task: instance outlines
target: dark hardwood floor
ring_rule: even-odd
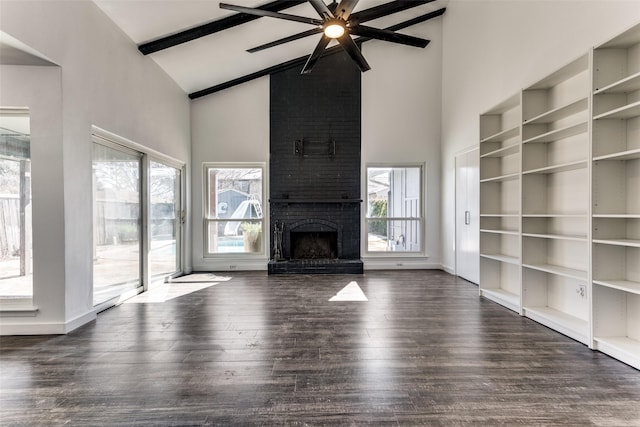
[[[224,273],[207,283],[205,274],[193,277],[194,283],[172,283],[100,314],[96,321],[64,336],[0,337],[0,423],[5,426],[66,425],[220,425],[224,426],[321,425],[518,425],[625,426],[640,425],[640,372],[493,303],[479,298],[476,286],[440,271],[385,271],[353,276],[327,275],[268,276],[264,273]],[[351,281],[357,281],[369,302],[328,301]]]

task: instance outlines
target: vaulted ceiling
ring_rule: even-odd
[[[141,53],[149,56],[193,98],[207,94],[244,80],[248,76],[256,76],[267,73],[270,69],[299,58],[303,60],[314,50],[320,36],[317,34],[249,54],[248,49],[311,29],[312,25],[267,17],[258,17],[221,9],[217,0],[93,0],[135,43]],[[403,28],[397,32],[425,38],[425,28],[430,21],[443,13],[447,0],[414,0],[410,1],[372,0],[361,0],[352,11],[368,18],[382,16],[376,19],[368,19],[366,25],[379,28]],[[307,1],[224,0],[228,3],[249,7],[269,7],[284,13],[315,18],[319,15]],[[414,49],[420,55],[421,48],[395,44],[397,49]],[[374,71],[376,63],[369,63]],[[380,41],[372,41],[369,43],[387,43]],[[363,51],[366,57],[366,44]]]

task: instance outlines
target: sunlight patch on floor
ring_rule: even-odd
[[[232,279],[231,277],[219,276],[209,273],[200,273],[183,276],[172,280],[168,283],[164,283],[147,291],[125,301],[125,304],[158,303],[163,303],[219,284]]]
[[[220,276],[213,273],[195,273],[171,279],[170,280],[171,283],[192,283],[207,282],[218,281],[216,282],[228,281],[232,279],[232,277],[226,276]]]
[[[341,301],[369,301],[362,290],[356,282],[353,281],[348,284],[341,290],[335,295],[329,299],[330,302]]]

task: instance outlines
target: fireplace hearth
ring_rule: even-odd
[[[307,203],[290,200],[286,202],[270,200],[271,217],[277,219],[273,222],[279,226],[277,232],[280,239],[281,259],[272,259],[267,267],[270,274],[296,273],[300,274],[319,273],[348,274],[362,274],[363,265],[360,259],[360,230],[359,226],[360,210],[360,200],[340,202],[332,201]],[[273,231],[275,239],[276,229],[274,224]],[[321,215],[326,219],[314,218]]]

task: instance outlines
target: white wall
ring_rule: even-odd
[[[62,106],[60,113],[62,134],[59,139],[52,137],[47,143],[61,150],[61,158],[52,158],[46,172],[53,175],[62,174],[64,185],[60,188],[64,202],[45,207],[54,213],[55,225],[64,236],[41,243],[41,252],[63,254],[63,276],[55,279],[64,282],[64,315],[45,325],[39,315],[32,319],[3,318],[3,331],[10,325],[26,325],[16,333],[36,332],[45,329],[60,333],[73,329],[94,316],[92,305],[92,241],[91,130],[95,126],[187,164],[190,159],[190,122],[188,97],[152,60],[139,54],[134,43],[113,24],[92,1],[19,1],[1,0],[0,29],[42,54],[61,67],[60,79]],[[34,287],[58,286],[47,283],[45,278],[44,282],[35,282]],[[25,84],[18,78],[13,84],[19,87]],[[34,271],[42,260],[35,258]],[[34,199],[38,190],[34,176]],[[41,185],[56,186],[57,180]],[[34,257],[38,251],[34,235]],[[59,304],[48,300],[44,305]],[[35,199],[34,210],[39,208]]]
[[[269,100],[270,85],[268,76],[192,101],[191,107],[192,145],[192,208],[191,213],[193,228],[193,269],[197,271],[228,270],[234,266],[239,270],[266,270],[268,256],[265,254],[262,258],[224,256],[213,258],[204,258],[204,223],[203,219],[204,177],[203,164],[210,162],[236,162],[245,163],[249,162],[264,163],[268,168],[269,156],[269,111],[270,107]],[[268,169],[264,170],[263,184],[268,188]],[[265,206],[264,214],[269,215]]]
[[[424,49],[377,41],[370,41],[363,45],[363,52],[372,69],[362,75],[362,131],[363,199],[366,199],[365,166],[370,163],[422,163],[425,168],[425,251],[428,258],[419,257],[415,258],[404,257],[392,260],[373,257],[364,258],[366,268],[439,268],[441,263],[440,208],[440,156],[440,145],[442,57],[442,18],[437,18],[406,30],[407,34],[430,39],[431,43]]]
[[[364,45],[363,52],[372,68],[362,78],[362,156],[363,174],[366,162],[422,163],[426,165],[426,233],[428,259],[423,257],[403,262],[403,268],[440,267],[440,167],[440,135],[441,53],[441,18],[412,28],[406,33],[431,39],[432,43],[425,49],[409,47],[384,42],[370,41]],[[237,269],[266,269],[268,257],[243,262],[237,258],[204,258],[203,223],[203,162],[264,162],[268,167],[269,157],[269,78],[265,77],[192,101],[192,180],[193,264],[194,270],[228,270],[232,264]],[[380,262],[373,259],[365,260],[365,268],[397,268],[398,260]],[[363,182],[363,199],[366,187]]]
[[[456,154],[478,143],[479,136],[479,115],[529,85],[588,51],[590,47],[605,41],[640,21],[640,0],[611,0],[589,1],[565,0],[552,1],[538,0],[450,0],[445,17],[443,31],[442,171],[443,265],[452,272],[455,264],[454,246],[454,205],[454,162]]]
[[[64,226],[64,196],[62,158],[62,109],[61,68],[53,66],[31,66],[1,65],[0,70],[0,105],[15,107],[29,107],[31,135],[32,197],[32,226],[33,256],[35,260],[33,264],[33,306],[22,306],[14,307],[27,309],[22,314],[29,317],[13,317],[4,312],[1,320],[1,332],[11,332],[11,325],[18,325],[37,321],[45,334],[52,325],[58,324],[64,319],[65,311]],[[37,286],[36,283],[47,283],[47,286]],[[39,308],[35,313],[33,307]],[[55,325],[51,328],[55,333]]]

